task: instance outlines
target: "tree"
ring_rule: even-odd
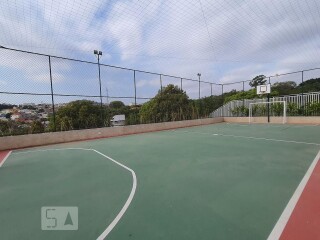
[[[301,83],[300,85],[299,83],[298,89],[299,87],[299,92],[315,92],[320,91],[320,78],[316,78],[314,79],[310,79]]]
[[[12,114],[13,113],[7,113],[5,116],[6,119],[10,119]]]
[[[172,121],[184,120],[191,119],[193,110],[191,102],[185,92],[176,86],[170,84],[161,90],[159,90],[157,95],[151,100],[142,105],[140,112],[140,121],[143,123],[161,122]]]
[[[9,130],[8,122],[6,121],[4,121],[0,120],[0,133],[2,136],[6,134],[8,134]]]
[[[297,84],[293,81],[288,81],[284,82],[277,82],[272,85],[272,91],[277,91],[279,95],[286,95],[295,93],[295,89],[297,86]]]
[[[110,101],[109,107],[112,108],[118,109],[126,106],[125,105],[122,101],[112,101],[111,103]]]
[[[225,95],[224,102],[225,103],[226,103],[230,101],[236,100],[251,99],[256,98],[258,97],[256,93],[256,91],[255,89],[251,89],[247,91],[235,92],[237,93],[232,95],[226,96]]]
[[[56,129],[60,131],[64,131],[68,130],[79,129],[93,128],[100,127],[108,125],[108,117],[106,109],[101,109],[100,104],[93,101],[85,100],[79,100],[77,101],[73,101],[62,107],[60,107],[56,113]],[[51,116],[50,121],[50,129],[53,130],[54,128],[53,122],[53,118]],[[101,117],[102,114],[103,120]]]
[[[257,87],[258,85],[262,85],[266,83],[267,81],[265,76],[263,75],[259,75],[255,77],[250,81],[249,85],[252,87]]]
[[[0,111],[4,109],[13,109],[11,108],[18,106],[16,105],[6,104],[2,103],[4,104],[0,104]]]
[[[39,121],[33,121],[30,128],[30,133],[34,134],[35,133],[43,133],[45,130],[45,128],[43,124]]]

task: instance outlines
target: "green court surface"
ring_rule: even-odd
[[[106,238],[111,240],[142,239],[158,240],[181,239],[186,240],[199,239],[266,239],[270,233],[320,148],[320,126],[282,125],[255,125],[222,123],[219,124],[134,135],[13,151],[0,170],[0,238],[8,240],[25,239],[37,240],[42,239],[97,239],[114,220],[126,203],[128,207]],[[41,210],[42,206],[76,206],[79,210],[79,227],[77,231],[41,231]],[[137,180],[136,191],[134,191],[134,177],[130,169],[135,172]],[[122,164],[121,166],[111,160],[107,156]],[[130,193],[134,196],[131,202]]]

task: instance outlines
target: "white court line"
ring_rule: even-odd
[[[133,182],[132,189],[128,198],[126,202],[121,210],[116,217],[109,225],[104,231],[97,239],[97,240],[101,240],[105,239],[121,218],[122,217],[129,206],[134,196],[136,190],[137,184],[137,180],[136,175],[134,171],[128,167],[122,164],[107,156],[96,150],[92,149],[92,150],[101,155],[105,157],[122,167],[131,172],[133,180]]]
[[[313,127],[320,126],[320,124],[312,124],[306,125],[288,124],[280,124],[258,123],[245,124],[235,123],[226,123],[226,124],[230,125],[245,126],[249,126],[247,127],[254,126],[259,126],[275,128],[283,128],[285,127],[292,128],[311,127]]]
[[[269,236],[267,240],[275,240],[279,239],[291,215],[302,193],[314,170],[314,169],[318,162],[320,158],[320,150],[317,155],[313,161],[305,175],[298,186],[290,200],[281,215],[273,229]]]
[[[24,150],[20,151],[16,152],[16,151],[11,154],[16,155],[28,153],[42,152],[49,151],[54,151],[69,150],[82,150],[91,151],[94,149],[78,148],[63,148],[53,149],[47,148],[49,149],[44,149],[32,150],[22,151]]]
[[[279,142],[291,143],[300,144],[313,145],[320,146],[320,143],[305,142],[299,141],[284,140],[280,139],[274,139],[258,137],[243,136],[235,135],[231,135],[215,133],[206,133],[202,132],[188,131],[175,131],[178,132],[190,133],[197,134],[209,135],[216,136],[228,137],[239,138],[251,139],[258,140],[274,141]]]
[[[13,151],[9,151],[7,155],[5,157],[0,164],[0,167],[2,167],[2,166],[6,160],[7,160],[9,156],[12,152]]]
[[[81,150],[92,151],[104,157],[123,168],[129,171],[132,175],[133,180],[132,187],[129,197],[120,211],[114,219],[108,226],[100,235],[97,239],[98,240],[102,240],[106,238],[122,217],[128,208],[132,201],[137,187],[137,178],[135,172],[130,168],[122,164],[108,156],[94,149],[78,148],[63,148],[59,149],[45,149],[39,150],[21,151],[13,154],[20,154],[34,152],[54,151],[65,150]]]

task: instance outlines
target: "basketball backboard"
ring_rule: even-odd
[[[265,85],[258,85],[257,88],[257,94],[269,94],[271,91],[271,84],[267,84]]]

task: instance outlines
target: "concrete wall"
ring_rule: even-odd
[[[287,123],[290,124],[320,124],[320,117],[318,116],[314,116],[316,117],[287,117]],[[224,117],[224,121],[226,122],[235,123],[248,123],[249,121],[248,117]],[[254,123],[267,123],[267,117],[254,117]],[[273,123],[282,123],[283,119],[282,117],[270,117],[270,122]]]
[[[169,122],[150,124],[134,125],[130,126],[116,127],[102,128],[70,131],[60,132],[44,133],[40,134],[33,134],[17,136],[0,137],[0,150],[16,149],[30,147],[53,144],[92,139],[110,137],[133,134],[151,132],[171,129],[187,127],[210,124],[216,123],[223,122],[223,118],[209,118],[205,119],[201,119],[184,121]]]

